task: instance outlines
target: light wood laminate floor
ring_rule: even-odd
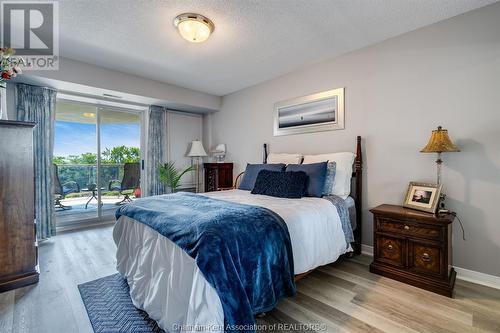
[[[257,321],[260,325],[274,325],[275,332],[305,329],[299,323],[317,324],[318,331],[333,332],[500,332],[500,291],[457,280],[454,299],[447,298],[388,279],[368,272],[369,257],[360,256],[354,259],[346,260],[321,268],[298,282],[298,293],[295,298],[282,300],[276,309]],[[112,228],[108,226],[61,234],[40,245],[40,264],[41,272],[39,284],[0,294],[0,333],[18,332],[55,333],[93,332],[77,288],[78,284],[115,273],[115,246],[112,240]],[[295,326],[279,327],[280,322]]]

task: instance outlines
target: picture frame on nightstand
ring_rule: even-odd
[[[437,209],[441,195],[442,185],[438,184],[418,182],[410,182],[408,188],[403,205],[403,207],[409,208],[430,213],[435,213]]]

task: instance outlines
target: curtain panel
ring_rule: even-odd
[[[16,84],[16,90],[15,101],[17,120],[24,121],[30,121],[37,124],[34,130],[35,198],[37,237],[39,239],[47,239],[54,235],[56,231],[54,205],[54,200],[52,162],[54,139],[54,131],[56,91],[47,88],[23,84]]]
[[[165,185],[159,180],[159,165],[165,163],[167,156],[167,147],[166,143],[167,137],[167,110],[163,107],[153,105],[149,107],[148,116],[148,131],[146,147],[146,166],[147,196],[165,194]]]

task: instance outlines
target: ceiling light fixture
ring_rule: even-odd
[[[181,36],[188,41],[195,43],[199,43],[203,42],[208,39],[212,32],[214,31],[215,27],[212,21],[206,17],[202,15],[193,13],[185,13],[177,16],[174,20],[174,25],[178,30]]]

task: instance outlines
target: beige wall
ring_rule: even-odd
[[[274,152],[321,153],[354,149],[356,134],[364,137],[364,220],[363,243],[372,245],[372,219],[368,209],[382,203],[401,204],[409,181],[435,181],[435,155],[419,153],[434,128],[440,124],[449,130],[451,137],[462,149],[462,153],[444,154],[444,189],[448,196],[449,207],[457,211],[465,226],[467,241],[462,241],[459,225],[454,224],[454,265],[500,277],[500,18],[500,3],[498,3],[386,41],[243,90],[224,97],[221,111],[205,117],[205,143],[227,142],[230,159],[235,162],[237,171],[242,170],[247,162],[261,162],[261,144],[267,141]],[[340,87],[345,87],[346,130],[277,137],[273,137],[273,104],[278,101]]]

